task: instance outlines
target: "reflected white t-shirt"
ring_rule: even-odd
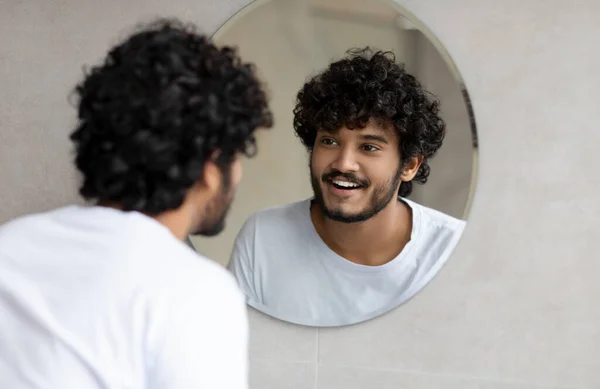
[[[233,277],[221,266],[200,256],[173,236],[168,229],[152,219],[136,212],[123,212],[101,207],[70,206],[46,213],[22,217],[0,227],[0,387],[10,389],[37,388],[82,389],[170,389],[247,388],[247,350],[248,334],[246,305]]]
[[[465,222],[409,200],[401,198],[412,209],[413,223],[410,241],[396,258],[382,266],[369,266],[353,263],[338,255],[325,244],[317,233],[311,220],[310,211],[311,199],[263,210],[254,214],[245,222],[236,239],[230,262],[228,267],[245,293],[249,305],[276,318],[298,324],[316,326],[335,326],[353,324],[373,318],[401,304],[419,292],[438,272],[454,249],[464,229]]]

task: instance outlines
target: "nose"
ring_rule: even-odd
[[[349,148],[340,149],[340,150],[336,158],[333,162],[331,167],[336,170],[343,172],[354,172],[359,170],[359,165],[353,152],[348,149]]]

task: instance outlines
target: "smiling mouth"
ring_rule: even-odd
[[[362,186],[361,185],[354,182],[349,181],[340,179],[333,179],[335,180],[330,180],[329,183],[331,185],[335,188],[341,190],[354,190],[362,188]]]

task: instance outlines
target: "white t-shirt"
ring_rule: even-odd
[[[311,198],[303,201],[259,211],[251,216],[244,224],[236,239],[229,267],[246,295],[248,304],[256,309],[282,320],[302,325],[319,326],[337,326],[353,324],[374,318],[402,304],[422,289],[438,272],[447,260],[463,232],[465,222],[406,199],[399,199],[412,207],[413,223],[410,241],[396,258],[382,266],[369,266],[353,263],[338,255],[325,244],[317,233],[311,220],[310,211]]]
[[[247,314],[243,296],[232,277],[223,267],[200,256],[173,236],[163,225],[137,212],[124,212],[102,207],[70,206],[46,213],[22,217],[0,227],[0,387],[8,389],[39,388],[82,389],[202,389],[214,388],[247,389],[247,347],[248,339]]]

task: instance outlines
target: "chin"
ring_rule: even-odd
[[[327,206],[327,212],[331,214],[336,214],[345,217],[353,217],[353,216],[362,214],[365,210],[361,207],[357,207],[345,206],[333,205],[335,206]]]
[[[337,222],[347,224],[352,224],[364,222],[370,218],[370,216],[365,217],[359,213],[335,213],[333,214],[326,215],[328,219]]]
[[[367,202],[360,198],[340,199],[334,198],[325,199],[325,204],[331,209],[337,209],[345,213],[353,214],[355,213],[359,213],[365,210],[368,206]]]
[[[225,229],[225,225],[224,223],[220,223],[209,228],[200,228],[195,231],[189,235],[195,236],[212,237],[219,235]]]

